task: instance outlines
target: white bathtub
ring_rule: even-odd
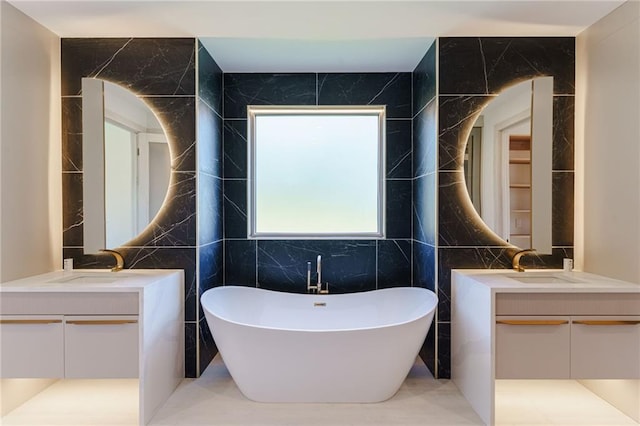
[[[249,287],[226,286],[208,290],[201,296],[201,302],[215,341],[226,366],[242,393],[251,400],[263,402],[380,402],[392,397],[397,391],[414,363],[432,321],[438,298],[433,292],[422,288],[404,287],[357,293],[334,295],[315,295],[284,293]]]

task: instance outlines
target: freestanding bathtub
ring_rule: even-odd
[[[200,299],[212,334],[226,366],[242,393],[251,400],[262,402],[379,402],[390,398],[397,392],[415,361],[432,321],[437,303],[437,296],[425,288],[403,287],[348,294],[324,295],[293,294],[239,286],[225,286],[207,290]]]

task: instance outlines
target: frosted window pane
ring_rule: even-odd
[[[382,195],[380,191],[379,173],[381,169],[379,123],[379,113],[364,115],[344,114],[256,115],[254,119],[255,152],[253,161],[255,185],[255,192],[253,196],[256,234],[291,234],[310,235],[379,234],[381,229],[379,222]]]

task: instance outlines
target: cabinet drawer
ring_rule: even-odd
[[[607,317],[595,316],[588,317],[572,317],[571,336],[571,377],[575,379],[640,379],[640,316],[623,316]]]
[[[139,311],[138,304],[139,297],[137,292],[71,292],[67,293],[53,292],[17,292],[15,293],[3,293],[0,299],[0,311],[5,315],[137,315]]]
[[[0,316],[0,335],[2,339],[0,349],[0,378],[64,378],[64,348],[63,344],[64,332],[62,316],[33,316]]]
[[[65,377],[70,378],[138,378],[138,339],[138,316],[67,316],[65,324]]]
[[[570,377],[570,324],[569,317],[531,317],[520,316],[516,317],[496,317],[496,354],[495,361],[496,379],[565,379]]]

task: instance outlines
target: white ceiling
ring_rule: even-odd
[[[132,1],[58,0],[7,0],[13,5],[61,37],[198,37],[225,72],[317,72],[412,71],[437,36],[575,36],[624,2],[619,0],[456,1],[452,0],[422,1],[379,0],[375,1],[299,0],[272,1],[268,0]]]

